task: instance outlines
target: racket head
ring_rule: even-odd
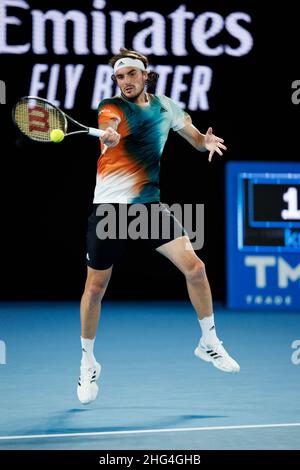
[[[20,99],[13,108],[12,115],[13,120],[20,131],[32,140],[42,142],[51,142],[50,135],[52,130],[57,129],[62,130],[66,135],[67,129],[67,119],[64,113],[57,107],[45,99],[33,96],[25,96]]]

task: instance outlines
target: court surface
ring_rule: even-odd
[[[6,364],[0,364],[0,449],[203,449],[300,449],[300,366],[292,362],[292,342],[300,337],[300,312],[282,313],[231,312],[218,305],[215,311],[217,331],[226,348],[241,365],[241,372],[236,375],[226,374],[195,357],[193,352],[200,336],[200,328],[191,305],[187,302],[103,302],[102,316],[96,343],[96,357],[101,364],[100,391],[97,401],[84,407],[77,399],[76,390],[81,354],[79,320],[79,303],[0,303],[0,339],[6,343]]]

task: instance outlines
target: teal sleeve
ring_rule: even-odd
[[[182,109],[175,101],[165,96],[163,97],[167,104],[170,110],[171,114],[171,128],[175,131],[177,131],[183,128],[186,124],[186,120],[189,116],[189,114]]]

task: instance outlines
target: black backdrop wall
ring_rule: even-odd
[[[165,85],[160,83],[162,92],[183,103],[198,128],[204,133],[211,124],[216,134],[224,138],[228,146],[225,159],[215,157],[213,163],[208,163],[206,154],[198,153],[177,135],[171,131],[161,164],[161,200],[167,203],[205,203],[205,244],[198,254],[205,261],[215,299],[225,300],[225,205],[224,177],[226,160],[298,160],[298,123],[300,106],[292,103],[292,82],[297,79],[297,12],[292,2],[273,8],[256,1],[200,1],[145,2],[96,1],[10,1],[0,0],[0,79],[6,84],[6,104],[0,104],[1,166],[1,299],[79,299],[85,278],[85,230],[87,218],[91,208],[99,147],[97,139],[76,136],[59,144],[36,144],[23,139],[13,126],[10,116],[12,107],[18,98],[31,92],[57,101],[60,106],[80,121],[96,127],[97,115],[93,102],[102,96],[96,85],[100,82],[106,84],[106,93],[111,91],[104,66],[118,46],[137,47],[148,56],[153,67],[161,65],[161,75],[167,76]],[[157,298],[186,298],[184,278],[168,261],[156,253],[128,251],[115,269],[106,298],[122,299]],[[61,14],[73,10],[65,29]],[[122,30],[126,11],[128,21]],[[43,13],[51,16],[45,23]],[[76,88],[73,96],[70,83]]]

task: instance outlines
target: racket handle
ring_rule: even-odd
[[[93,136],[101,138],[104,135],[105,131],[98,129],[90,127],[88,129],[88,134]]]

